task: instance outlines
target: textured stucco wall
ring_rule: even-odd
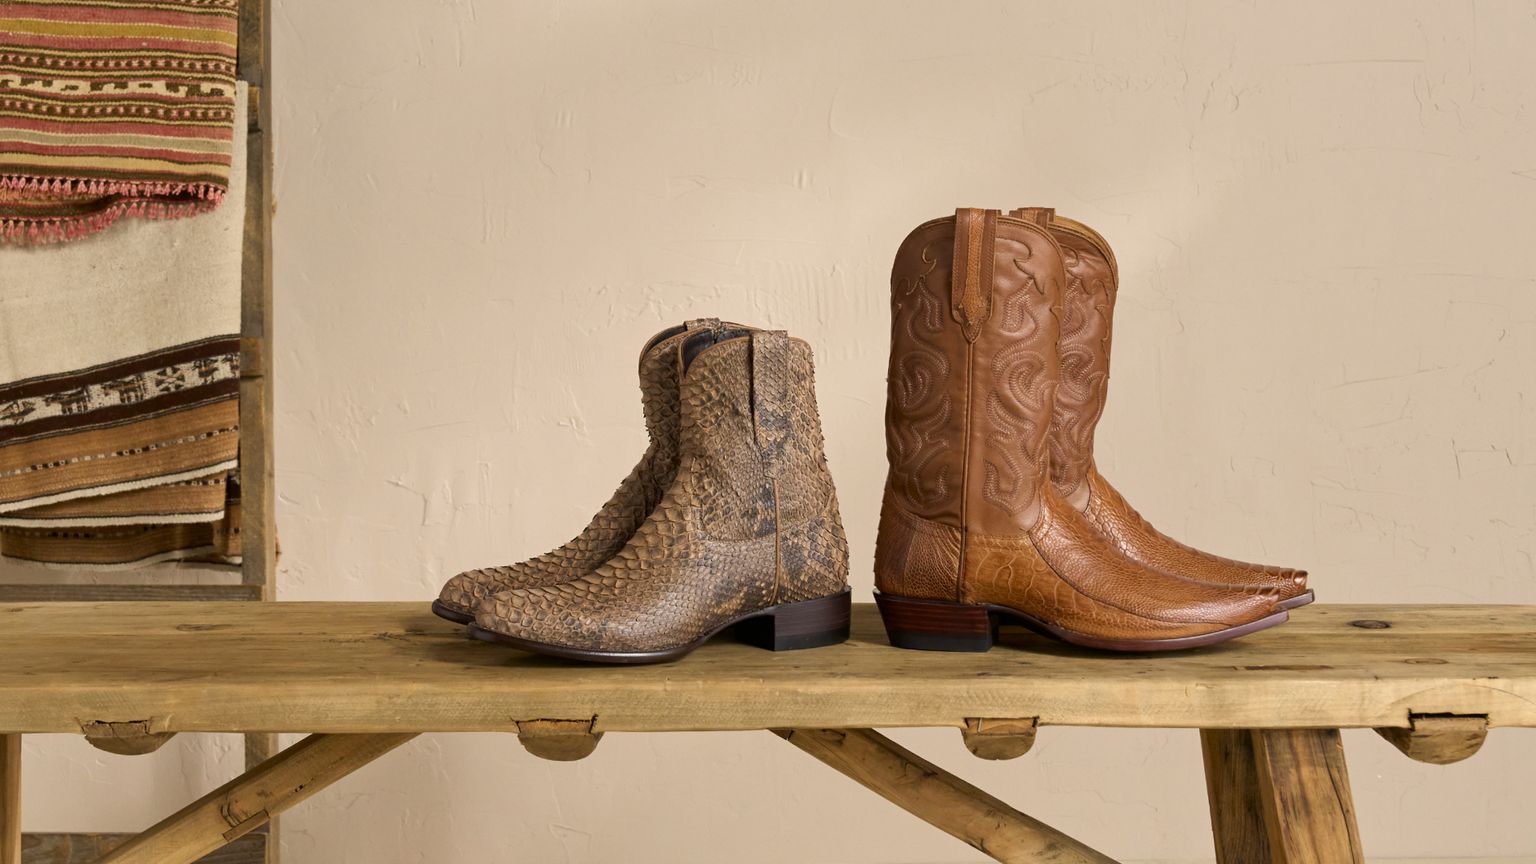
[[[1307,566],[1324,601],[1536,602],[1536,3],[1527,2],[1065,3],[720,2],[498,3],[470,0],[276,2],[278,480],[284,599],[423,599],[460,568],[515,559],[563,541],[609,493],[642,446],[632,360],[651,331],[705,313],[787,328],[814,343],[830,455],[853,548],[855,588],[867,592],[880,487],[889,261],[907,229],[956,207],[1048,203],[1101,229],[1116,246],[1124,276],[1100,466],[1162,528],[1215,551]],[[537,761],[507,735],[426,736],[284,817],[288,862],[964,862],[976,855],[765,734],[610,736],[591,759],[571,765]],[[970,758],[952,731],[904,731],[893,736],[1116,857],[1190,859],[1210,854],[1195,733],[1049,729],[1028,759],[994,765]],[[1380,857],[1476,855],[1535,860],[1536,732],[1499,731],[1475,760],[1444,769],[1410,763],[1368,732],[1346,736],[1366,846]],[[137,828],[234,770],[225,739],[179,739],[163,755],[135,762],[92,753],[80,742],[43,736],[28,744],[28,829]]]

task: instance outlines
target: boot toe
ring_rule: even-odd
[[[477,604],[486,597],[486,585],[492,580],[492,575],[485,570],[471,570],[457,574],[446,582],[440,592],[438,603],[443,607],[453,612],[464,615],[474,615]]]

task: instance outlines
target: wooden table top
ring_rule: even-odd
[[[1172,654],[1113,655],[1077,650],[1009,629],[990,654],[916,652],[889,648],[873,605],[855,605],[852,641],[826,649],[773,653],[720,638],[679,662],[660,666],[604,667],[556,661],[465,638],[461,628],[431,616],[426,603],[147,602],[0,604],[0,732],[76,732],[86,723],[147,721],[150,731],[299,732],[512,731],[520,719],[594,719],[597,731],[741,730],[792,727],[963,726],[966,718],[1038,718],[1041,725],[1242,728],[1407,726],[1409,713],[1487,714],[1490,726],[1536,726],[1536,606],[1315,606],[1296,611],[1286,626],[1220,646]]]

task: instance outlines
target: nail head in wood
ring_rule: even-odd
[[[1484,715],[1410,714],[1408,728],[1387,727],[1374,730],[1383,738],[1412,759],[1429,764],[1446,765],[1467,759],[1478,751],[1486,739],[1489,719]]]
[[[518,735],[519,740],[528,752],[541,758],[553,761],[575,761],[589,756],[595,749],[604,734],[594,730],[595,718],[584,720],[557,720],[541,719],[517,721]]]
[[[1006,760],[1023,756],[1032,748],[1035,741],[1039,719],[1031,717],[1011,719],[981,718],[967,718],[961,733],[965,746],[976,757],[991,760]]]

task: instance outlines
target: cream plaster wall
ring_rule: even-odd
[[[683,317],[711,314],[786,328],[814,342],[829,451],[852,544],[856,590],[867,593],[880,488],[889,262],[905,231],[958,205],[1050,204],[1101,229],[1116,246],[1124,276],[1100,466],[1161,527],[1215,551],[1307,566],[1324,601],[1536,602],[1536,2],[1051,3],[769,2],[494,3],[483,0],[276,0],[278,476],[282,598],[426,600],[453,571],[539,552],[577,530],[643,447],[631,369],[640,342]],[[610,736],[591,759],[571,765],[537,761],[506,735],[428,735],[284,817],[287,862],[967,862],[978,856],[764,734]],[[968,757],[953,731],[898,731],[898,739],[1118,858],[1195,859],[1210,855],[1195,733],[1050,729],[1026,760],[990,765]],[[1412,764],[1369,733],[1347,735],[1364,841],[1380,857],[1484,856],[1536,862],[1536,732],[1499,731],[1475,760],[1445,769]],[[93,753],[77,740],[41,737],[28,743],[28,830],[137,828],[233,771],[227,738],[182,739],[139,763]]]

